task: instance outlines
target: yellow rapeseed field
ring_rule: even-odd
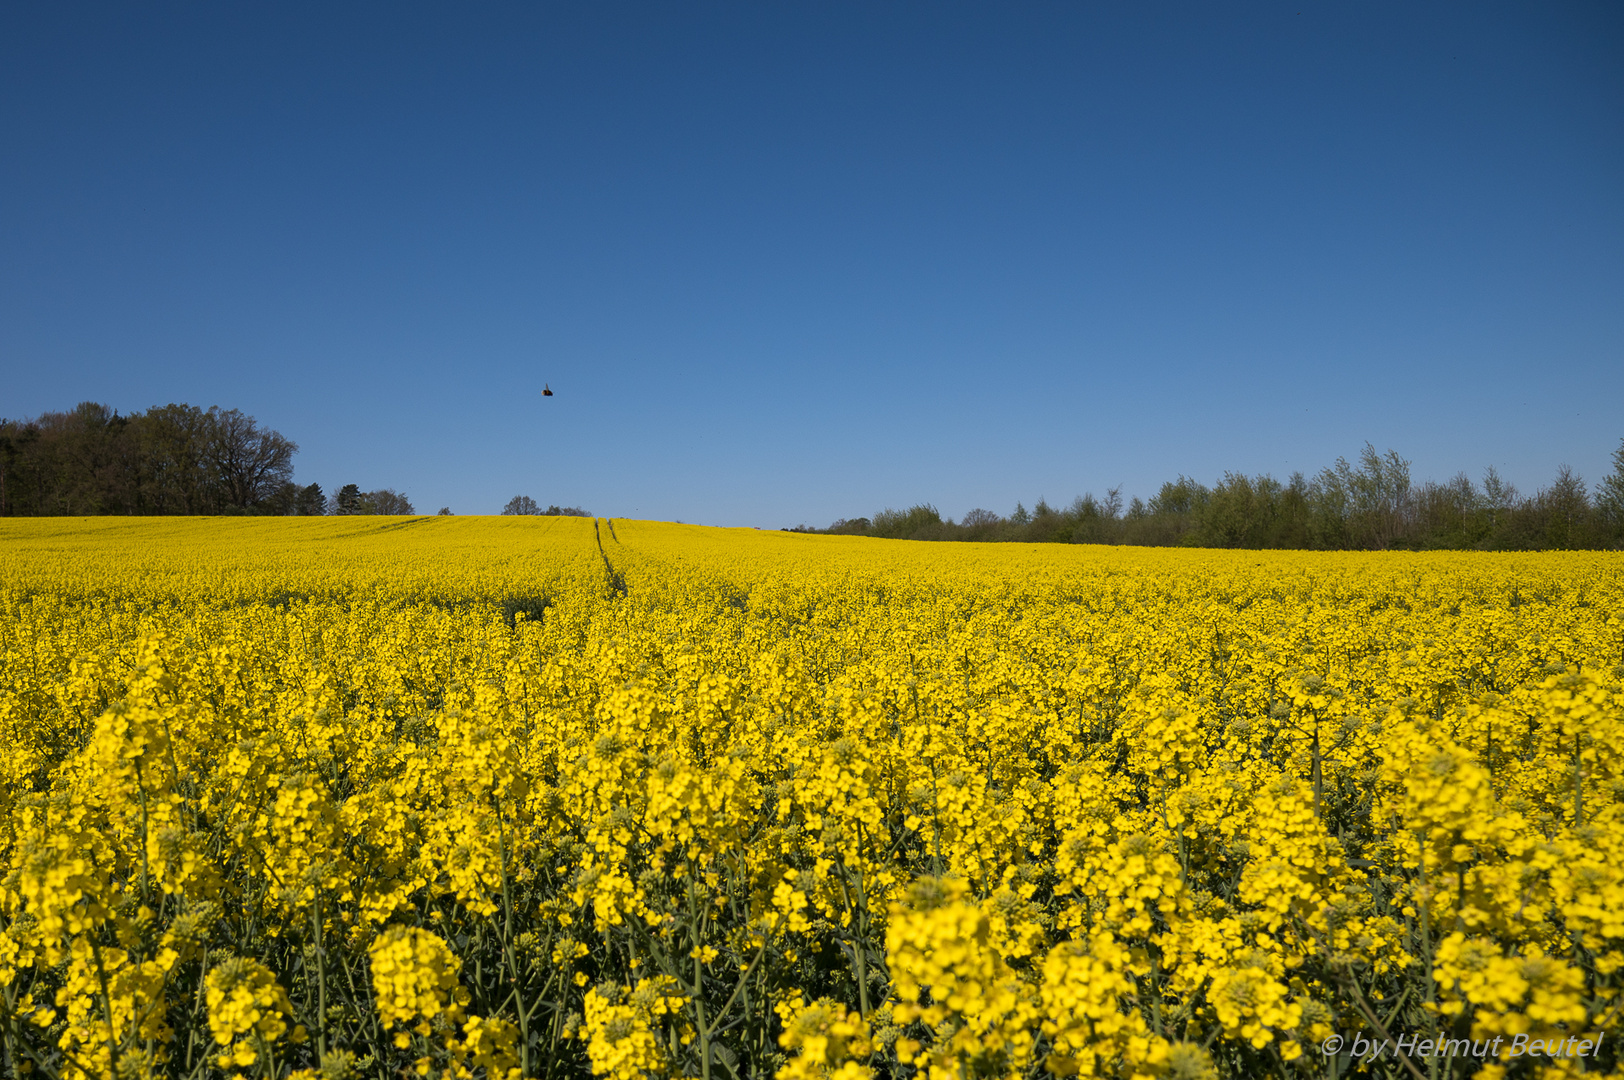
[[[913,543],[571,518],[0,519],[1,1073],[58,1077],[700,1076],[713,1080],[908,1078],[1411,1076],[1617,1074],[1624,956],[1624,559],[1617,554],[1307,554]]]

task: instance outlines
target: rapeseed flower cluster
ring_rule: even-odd
[[[922,544],[586,519],[0,520],[0,1031],[0,1074],[57,1077],[581,1077],[788,1080],[1321,1077],[1333,1066],[1317,1049],[1335,1033],[1561,1041],[1616,1029],[1624,1004],[1624,564],[1618,555],[1304,554]],[[1488,1062],[1486,1075],[1569,1074],[1575,1063]],[[1584,1070],[1620,1068],[1613,1036]]]
[[[287,1031],[287,1017],[292,1008],[286,992],[270,969],[250,958],[230,957],[212,968],[204,979],[210,1032],[217,1043],[227,1051],[218,1058],[221,1067],[253,1065],[268,1048]]]

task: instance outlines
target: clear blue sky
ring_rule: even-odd
[[[401,489],[423,510],[493,513],[516,492],[609,515],[779,527],[931,501],[948,516],[1121,486],[1143,496],[1174,474],[1315,470],[1371,441],[1412,458],[1418,478],[1496,467],[1526,490],[1546,483],[1562,462],[1595,479],[1624,434],[1624,4],[793,4],[8,4],[0,13],[0,416],[28,416],[93,398],[128,412],[171,401],[241,408],[300,443],[299,480]]]

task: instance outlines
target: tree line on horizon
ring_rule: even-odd
[[[126,415],[101,404],[86,401],[68,412],[48,412],[29,420],[0,420],[0,516],[414,514],[409,498],[390,488],[363,492],[357,484],[342,485],[329,497],[318,484],[298,485],[292,476],[297,444],[238,410],[173,403]]]
[[[1021,503],[1007,516],[977,508],[955,522],[927,503],[834,522],[822,530],[804,525],[786,531],[922,540],[1054,542],[1245,548],[1542,550],[1624,548],[1624,446],[1623,441],[1613,455],[1613,471],[1592,487],[1565,465],[1548,485],[1524,495],[1490,467],[1477,483],[1462,472],[1447,482],[1412,482],[1411,463],[1391,450],[1382,455],[1367,443],[1355,464],[1344,458],[1310,478],[1296,472],[1286,480],[1228,472],[1212,487],[1183,475],[1162,485],[1153,498],[1124,500],[1120,487],[1055,508],[1041,497],[1030,511]],[[72,410],[21,420],[0,419],[0,516],[125,515],[415,515],[409,497],[388,487],[364,492],[354,483],[326,494],[319,484],[298,485],[292,476],[297,444],[240,411],[172,403],[129,415],[86,401]],[[523,494],[509,501],[502,514],[591,516],[581,507],[542,506]]]
[[[972,509],[962,520],[944,519],[933,505],[924,502],[905,510],[885,509],[871,517],[843,518],[822,529],[802,525],[785,531],[936,541],[1053,542],[1231,548],[1350,550],[1531,550],[1624,548],[1624,443],[1613,454],[1614,469],[1591,490],[1576,472],[1563,465],[1551,483],[1525,496],[1490,467],[1478,483],[1462,472],[1447,482],[1412,482],[1411,463],[1391,450],[1381,455],[1368,442],[1355,465],[1344,458],[1310,478],[1299,472],[1284,481],[1267,474],[1252,476],[1230,472],[1211,487],[1183,475],[1162,485],[1155,497],[1124,502],[1120,486],[1100,498],[1087,493],[1061,509],[1041,499],[1029,510],[1020,503],[1008,517],[983,509]]]
[[[560,516],[591,517],[590,512],[578,507],[561,507],[554,503],[544,509],[530,496],[521,494],[515,496],[507,502],[501,512],[502,516]]]

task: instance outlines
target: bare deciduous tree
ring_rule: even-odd
[[[542,510],[538,503],[531,497],[527,495],[516,495],[505,505],[502,511],[502,515],[518,515],[525,516],[542,514]]]
[[[360,512],[381,515],[414,515],[415,510],[406,495],[387,488],[365,493],[361,498],[361,503],[364,509]]]
[[[1595,500],[1597,508],[1603,517],[1617,533],[1624,534],[1624,440],[1620,440],[1619,447],[1612,453],[1613,471],[1596,485]]]
[[[291,481],[293,471],[292,460],[298,446],[274,430],[259,427],[253,418],[236,409],[223,410],[214,407],[207,412],[211,422],[210,457],[228,506],[247,509],[267,500],[282,484]]]

